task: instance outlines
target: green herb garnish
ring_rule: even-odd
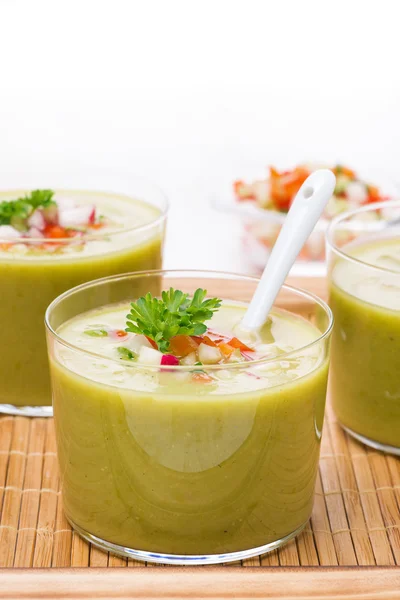
[[[131,310],[127,317],[127,326],[126,331],[145,335],[154,341],[161,352],[167,352],[171,338],[177,335],[202,335],[208,330],[204,322],[212,318],[213,314],[217,311],[221,304],[221,300],[217,298],[205,300],[207,291],[200,288],[196,290],[192,298],[180,291],[170,287],[170,291],[162,291],[162,299],[154,298],[150,293],[131,304]]]
[[[133,360],[137,358],[137,355],[129,349],[125,347],[121,346],[117,347],[117,351],[119,354],[121,359],[129,360]]]
[[[89,336],[96,337],[104,337],[108,336],[108,332],[104,329],[99,329],[101,328],[97,329],[86,330],[84,333]]]
[[[33,211],[40,207],[46,209],[55,204],[53,199],[54,193],[52,190],[34,190],[27,196],[13,200],[0,202],[0,225],[19,224],[28,218]]]

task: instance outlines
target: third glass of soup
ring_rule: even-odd
[[[400,455],[400,201],[382,203],[365,207],[337,218],[331,225],[327,235],[329,256],[330,304],[334,314],[335,324],[332,342],[330,389],[335,412],[342,426],[359,441],[378,449]]]
[[[311,514],[318,463],[327,383],[329,342],[332,323],[330,308],[310,293],[284,286],[264,327],[255,335],[243,334],[239,325],[259,280],[221,273],[158,271],[99,280],[68,291],[49,306],[46,319],[60,472],[63,480],[63,504],[68,520],[83,537],[106,550],[142,560],[180,564],[203,564],[237,560],[272,550],[301,532]]]

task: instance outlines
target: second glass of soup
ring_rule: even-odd
[[[99,173],[92,176],[85,173],[67,180],[49,176],[31,185],[0,192],[0,329],[2,333],[0,344],[0,412],[30,416],[48,416],[52,414],[50,384],[45,340],[44,317],[47,306],[56,297],[67,289],[96,278],[121,273],[161,267],[167,202],[162,192],[145,181],[124,176]]]
[[[343,215],[332,223],[327,234],[329,257],[330,305],[334,313],[335,325],[332,342],[330,389],[334,409],[341,424],[349,433],[360,441],[377,449],[400,455],[400,202],[384,202]],[[358,225],[361,217],[363,221],[362,231]]]
[[[145,561],[179,564],[204,564],[238,560],[275,549],[299,533],[310,518],[318,465],[327,384],[329,343],[333,317],[327,305],[310,293],[284,286],[264,327],[257,334],[245,339],[239,325],[259,280],[254,278],[218,273],[172,271],[135,274],[103,279],[75,288],[56,299],[48,309],[46,319],[58,451],[65,513],[72,526],[86,539],[105,550]],[[206,323],[207,332],[196,336],[179,335],[171,338],[168,353],[160,352],[145,335],[126,331],[130,303],[149,292],[156,298],[171,287],[193,297],[197,288],[207,289],[207,298],[222,298],[222,305]],[[145,314],[152,319],[150,299],[140,300],[151,310]]]

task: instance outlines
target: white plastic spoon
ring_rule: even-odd
[[[274,246],[262,276],[240,326],[243,330],[252,331],[259,329],[266,321],[273,304],[293,264],[304,244],[314,228],[334,190],[336,181],[334,174],[329,169],[321,169],[312,173],[303,184],[297,194],[286,217],[278,238]]]

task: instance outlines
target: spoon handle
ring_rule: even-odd
[[[329,169],[320,169],[311,174],[302,185],[297,194],[286,217],[278,238],[274,246],[259,283],[241,324],[244,329],[255,330],[261,327],[265,322],[277,295],[300,251],[315,226],[334,190],[336,181],[334,174]]]

